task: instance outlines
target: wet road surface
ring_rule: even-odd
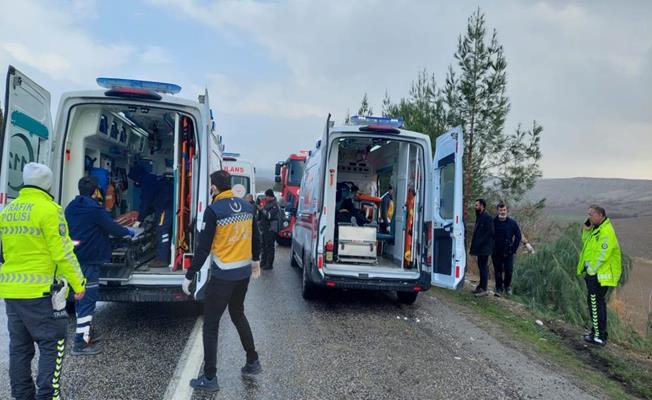
[[[318,301],[306,302],[301,297],[301,277],[299,271],[289,266],[289,250],[279,247],[275,270],[264,271],[260,279],[250,285],[246,308],[264,370],[263,374],[250,379],[241,377],[240,369],[245,360],[241,344],[226,312],[221,322],[218,352],[218,375],[221,391],[216,394],[193,393],[192,399],[506,399],[596,398],[577,387],[573,382],[500,343],[440,301],[421,294],[413,306],[399,305],[392,293],[349,291],[331,291]],[[102,331],[104,352],[98,356],[79,357],[67,356],[64,373],[64,392],[68,399],[160,399],[166,390],[196,319],[196,308],[189,305],[103,304],[97,314],[98,328]],[[0,379],[0,398],[9,398],[8,379]],[[3,351],[0,361],[0,375],[7,377],[7,353]],[[0,333],[0,345],[8,348],[5,328]],[[190,360],[188,365],[198,367],[202,360]],[[4,327],[4,310],[0,310]]]

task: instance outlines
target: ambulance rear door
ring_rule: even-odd
[[[432,187],[434,188],[433,195],[432,246],[431,252],[432,268],[432,285],[453,289],[461,287],[463,283],[466,261],[466,255],[464,241],[463,208],[463,154],[464,146],[463,135],[461,127],[457,127],[439,136],[436,141],[435,155],[433,165],[434,170]]]
[[[197,209],[196,226],[197,231],[201,232],[204,228],[203,216],[205,209],[209,207],[211,203],[209,190],[210,186],[210,181],[209,176],[212,171],[209,171],[209,157],[216,167],[222,168],[222,150],[220,146],[209,146],[212,135],[219,139],[215,131],[215,126],[213,117],[209,102],[209,95],[206,89],[204,95],[199,97],[202,105],[202,125],[199,130],[200,137],[198,186],[193,194],[197,200],[196,211]],[[209,256],[196,276],[191,291],[195,300],[203,300],[205,295],[205,286],[210,277],[211,261],[212,258]],[[193,171],[193,175],[197,172]]]
[[[53,129],[50,105],[50,93],[13,67],[9,66],[6,81],[6,89],[4,101],[4,120],[0,135],[0,210],[10,201],[18,196],[18,192],[23,185],[22,172],[25,165],[30,162],[38,162],[49,166]]]

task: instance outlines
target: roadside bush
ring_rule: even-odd
[[[548,313],[554,314],[575,325],[588,326],[589,321],[586,298],[587,294],[584,279],[576,275],[576,268],[582,246],[581,233],[577,226],[570,226],[565,228],[559,237],[547,243],[540,244],[535,255],[523,256],[516,258],[517,264],[514,269],[513,285],[515,293],[525,302],[535,309]],[[615,340],[628,338],[631,328],[625,326],[619,321],[614,312],[609,312],[609,330]],[[623,273],[620,280],[620,287],[626,282],[632,267],[631,259],[623,254]],[[613,293],[611,289],[607,295],[607,302]]]

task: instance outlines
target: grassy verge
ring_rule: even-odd
[[[447,301],[469,312],[471,319],[484,328],[488,324],[496,324],[502,334],[508,333],[512,345],[526,352],[533,352],[547,361],[563,367],[567,371],[581,380],[600,389],[612,399],[628,399],[632,396],[643,398],[652,399],[652,381],[650,367],[644,360],[650,361],[651,354],[628,354],[628,350],[610,343],[606,348],[589,347],[580,341],[581,332],[570,326],[559,321],[550,321],[525,305],[493,297],[477,298],[467,291],[457,292],[434,288],[428,294]],[[538,319],[545,321],[543,327],[534,322]]]

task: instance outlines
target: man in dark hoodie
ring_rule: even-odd
[[[494,231],[492,217],[486,211],[486,202],[482,199],[477,199],[475,203],[476,220],[473,233],[470,252],[471,255],[477,256],[477,261],[480,274],[480,283],[473,292],[476,296],[487,296],[488,272],[488,260],[493,252],[493,244]]]
[[[497,206],[497,215],[494,219],[494,251],[492,257],[492,262],[494,267],[496,288],[495,296],[499,297],[505,293],[511,296],[512,292],[511,283],[513,270],[514,256],[521,242],[522,238],[520,228],[516,221],[508,216],[508,209],[504,202],[500,202]]]
[[[275,256],[275,241],[280,229],[280,214],[281,212],[276,198],[272,189],[265,190],[266,202],[264,206],[259,206],[259,219],[261,224],[262,240],[261,268],[267,270],[272,270]]]
[[[112,220],[109,214],[96,200],[100,194],[98,183],[95,177],[89,176],[80,179],[78,183],[79,195],[66,207],[65,214],[69,229],[71,239],[78,242],[74,252],[81,266],[82,271],[87,280],[86,295],[83,299],[76,301],[76,314],[77,322],[75,339],[72,352],[73,355],[88,355],[100,353],[100,349],[94,346],[94,333],[91,327],[96,304],[99,297],[99,274],[101,265],[110,261],[112,250],[109,236],[121,237],[128,236],[134,236],[135,231],[124,227]]]

